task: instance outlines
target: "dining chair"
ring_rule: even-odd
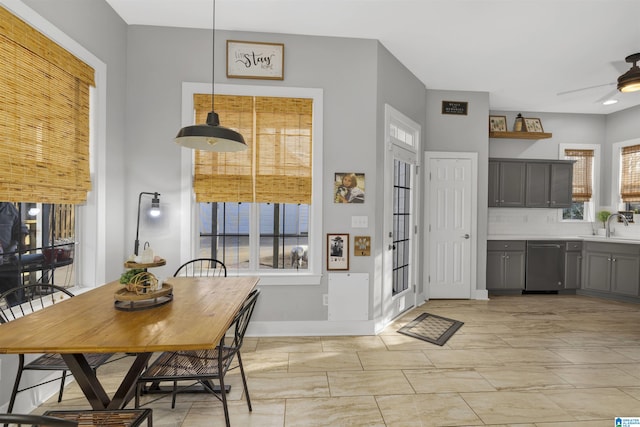
[[[20,414],[2,413],[0,416],[0,423],[4,423],[5,426],[9,424],[19,426],[24,425],[46,427],[75,427],[79,425],[77,421],[63,419],[55,417],[42,415]]]
[[[226,426],[230,426],[229,416],[226,397],[225,376],[230,369],[239,368],[249,411],[252,411],[250,397],[240,351],[244,337],[259,295],[260,291],[256,288],[247,297],[242,307],[236,315],[227,332],[214,349],[164,352],[138,377],[135,400],[135,407],[140,408],[140,397],[145,383],[152,382],[173,382],[172,397],[172,408],[175,408],[176,397],[178,392],[184,391],[196,384],[201,384],[205,390],[217,397],[223,404]],[[178,382],[190,381],[190,384],[178,388]],[[214,380],[219,383],[219,390],[224,392],[217,392],[213,384]],[[232,363],[237,357],[237,365]]]
[[[224,263],[216,259],[210,258],[198,258],[189,261],[181,265],[174,274],[174,277],[178,276],[195,277],[227,277],[227,271]]]
[[[74,296],[72,292],[62,287],[51,284],[32,284],[13,288],[0,295],[0,323],[6,323]],[[18,354],[18,368],[8,407],[7,412],[11,414],[18,393],[61,379],[58,397],[59,403],[62,399],[68,368],[60,354],[47,353],[39,356],[27,363],[24,354]],[[62,371],[61,377],[48,380],[32,385],[20,388],[23,371]],[[94,371],[109,360],[113,354],[109,353],[90,353],[86,355],[90,366]],[[15,294],[19,294],[23,302],[17,305],[6,304]],[[51,330],[52,335],[60,331]]]

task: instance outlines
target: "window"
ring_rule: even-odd
[[[316,127],[320,126],[321,96],[318,90],[294,90],[282,88],[282,96],[261,96],[259,87],[253,87],[257,95],[224,93],[214,95],[215,111],[219,114],[221,125],[240,131],[250,148],[244,152],[234,153],[194,152],[193,184],[196,201],[198,222],[194,229],[198,234],[197,256],[214,257],[224,262],[231,274],[247,274],[258,271],[262,274],[298,274],[316,275],[320,267],[321,236],[318,230],[321,218],[321,154],[321,140]],[[211,95],[199,94],[193,91],[193,108],[196,123],[204,122],[211,105]],[[246,86],[238,87],[229,86],[228,92],[248,90]],[[269,95],[281,95],[268,87]]]
[[[589,221],[593,217],[595,172],[594,174],[596,160],[600,150],[596,146],[580,145],[571,146],[567,144],[561,146],[561,151],[562,155],[565,159],[574,160],[573,173],[572,206],[562,210],[562,220]]]
[[[621,151],[621,164],[620,187],[620,195],[622,202],[629,203],[635,203],[640,202],[640,145],[633,145],[631,146],[623,147]]]
[[[0,293],[17,286],[29,284],[49,283],[65,287],[71,287],[77,285],[74,272],[75,244],[75,206],[68,204],[44,204],[0,202],[0,247],[4,248],[0,256]]]
[[[93,69],[4,8],[0,7],[0,85],[3,89],[0,98],[0,156],[5,166],[4,173],[0,175],[0,200],[15,201],[35,201],[43,203],[81,203],[87,200],[87,192],[91,189],[89,157],[89,123],[90,87],[95,85]]]

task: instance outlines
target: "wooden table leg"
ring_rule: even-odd
[[[127,372],[113,398],[109,397],[98,379],[95,372],[91,368],[83,354],[62,354],[62,356],[86,397],[94,410],[117,409],[123,408],[129,401],[135,393],[136,381],[138,377],[144,369],[151,357],[153,353],[138,353],[130,368]]]

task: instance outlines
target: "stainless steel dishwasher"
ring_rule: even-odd
[[[527,241],[527,248],[525,284],[525,291],[557,291],[563,289],[564,264],[563,259],[563,243],[556,241]]]

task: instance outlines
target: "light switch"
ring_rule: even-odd
[[[368,226],[368,216],[352,216],[352,228],[367,228]]]

